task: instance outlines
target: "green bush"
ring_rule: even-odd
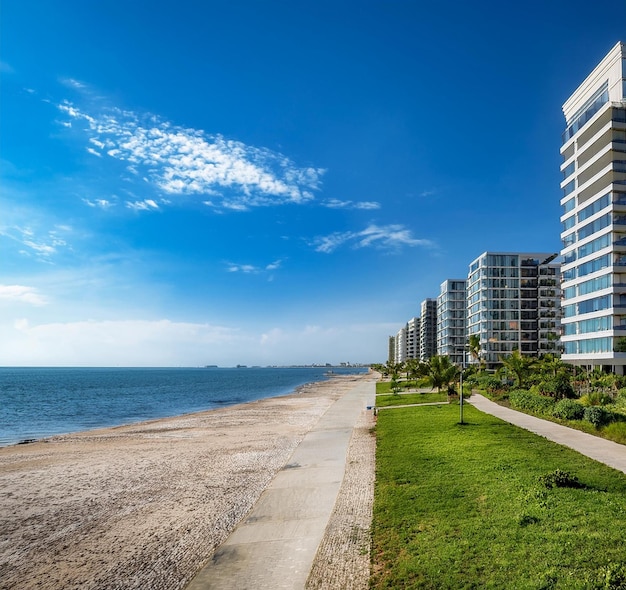
[[[611,412],[600,406],[591,406],[584,409],[584,419],[591,423],[597,428],[607,425],[611,422],[613,417]]]
[[[486,391],[490,393],[504,389],[504,385],[502,384],[501,380],[497,378],[492,376],[488,376],[480,380],[480,385],[485,388]]]
[[[549,378],[539,383],[538,386],[539,391],[544,395],[548,395],[557,399],[573,398],[576,395],[574,389],[571,384],[570,379],[568,375],[557,375],[557,376]]]
[[[552,411],[552,415],[557,418],[565,420],[581,420],[584,416],[585,408],[576,401],[569,399],[563,399],[556,403]]]
[[[552,398],[544,396],[525,390],[514,390],[509,393],[509,399],[510,403],[513,408],[540,414],[550,414],[555,404],[555,400]]]
[[[592,392],[585,395],[580,398],[580,403],[584,406],[588,407],[593,406],[602,406],[610,404],[614,401],[611,395],[605,392]]]

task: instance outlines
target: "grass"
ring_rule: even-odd
[[[418,404],[422,403],[443,402],[447,402],[448,398],[447,394],[443,392],[439,393],[435,392],[423,393],[411,393],[399,395],[389,394],[384,394],[376,396],[376,405],[379,407],[385,407],[399,405]]]
[[[493,589],[510,588],[520,589],[561,588],[565,589],[626,588],[626,546],[622,541],[626,523],[626,475],[468,406],[465,412],[466,425],[458,425],[458,406],[443,406],[399,409],[379,414],[376,428],[377,454],[371,588]],[[560,469],[581,481],[582,488],[547,488],[539,478]]]
[[[414,389],[419,388],[428,387],[428,383],[422,379],[417,381],[413,380],[408,381],[406,380],[401,380],[397,381],[398,388],[400,392],[409,389]],[[376,384],[376,394],[388,393],[392,393],[391,386],[391,381],[378,381]]]

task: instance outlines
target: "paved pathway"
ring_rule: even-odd
[[[210,563],[201,570],[188,586],[186,590],[279,589],[302,590],[305,586],[317,549],[322,539],[336,500],[344,476],[347,448],[357,419],[366,406],[373,405],[375,397],[375,381],[358,384],[333,404],[295,450],[287,464],[277,475],[262,495],[251,512],[214,554]]]
[[[495,416],[505,421],[528,430],[555,442],[573,449],[585,455],[621,471],[626,473],[626,446],[589,434],[501,406],[479,394],[473,394],[467,401],[481,411]]]

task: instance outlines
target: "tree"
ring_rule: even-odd
[[[521,354],[519,350],[514,350],[511,355],[499,358],[504,368],[514,374],[517,380],[517,387],[521,389],[524,385],[525,380],[528,378],[535,363],[534,359],[528,357]]]
[[[411,358],[405,361],[405,369],[407,373],[407,379],[411,379],[415,380],[422,376],[426,375],[428,370],[428,365],[422,362],[418,359]]]
[[[444,386],[449,390],[451,389],[451,385],[456,379],[458,375],[458,369],[450,360],[449,356],[434,356],[430,358],[428,365],[428,372],[427,376],[432,388],[437,387],[438,393]]]
[[[481,358],[481,351],[480,336],[477,334],[473,334],[469,336],[468,345],[469,352],[471,359],[475,362],[480,362]]]

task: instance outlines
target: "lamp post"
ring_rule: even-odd
[[[462,352],[462,358],[460,376],[460,424],[464,424],[463,407],[464,403],[463,390],[463,374],[465,366],[465,346]]]

